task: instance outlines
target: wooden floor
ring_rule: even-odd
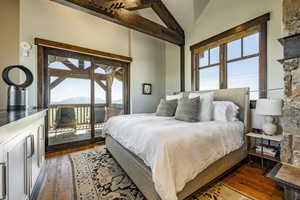
[[[280,186],[270,179],[265,176],[265,170],[255,167],[250,164],[245,164],[227,176],[223,179],[223,183],[251,197],[261,200],[283,200],[283,190]]]
[[[94,147],[94,145],[86,147],[60,152],[47,155],[47,177],[46,177],[39,195],[38,200],[74,200],[73,191],[74,191],[72,177],[72,173],[71,164],[68,157],[68,154],[79,150],[83,150]],[[259,200],[283,200],[283,191],[276,183],[269,179],[264,176],[264,170],[254,167],[249,164],[245,164],[224,178],[223,182],[229,186],[245,194],[253,197]]]

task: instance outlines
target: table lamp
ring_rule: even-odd
[[[256,108],[255,112],[257,115],[261,115],[265,116],[265,122],[262,128],[264,133],[267,135],[273,135],[276,133],[277,129],[276,121],[275,123],[274,120],[274,116],[281,116],[282,114],[282,100],[278,99],[258,99],[256,104]]]

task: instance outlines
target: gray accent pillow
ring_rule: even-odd
[[[200,103],[200,98],[196,97],[198,98],[188,99],[190,98],[183,98],[179,100],[178,99],[178,104],[175,115],[175,119],[177,120],[189,122],[198,122],[199,120],[199,112],[201,104]]]
[[[157,108],[156,112],[156,116],[160,116],[169,117],[174,116],[177,106],[177,101],[178,101],[177,99],[168,101],[163,99],[161,99],[160,103]]]
[[[191,93],[189,94],[189,98],[192,99],[198,97],[200,97],[201,105],[200,103],[199,114],[199,120],[202,121],[211,121],[213,118],[213,111],[214,105],[213,107],[214,96],[214,92],[209,92],[207,93]]]

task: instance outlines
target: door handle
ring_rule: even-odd
[[[1,167],[2,179],[1,181],[2,185],[1,192],[1,199],[5,199],[6,197],[6,167],[5,163],[1,163],[0,165]]]
[[[28,158],[31,158],[34,154],[35,149],[34,146],[34,135],[29,135],[28,137],[27,135],[26,142],[26,151],[28,146],[27,145],[28,139],[30,139],[30,154],[25,156]]]
[[[34,135],[31,135],[29,136],[31,140],[31,153],[30,157],[32,157],[33,156],[35,152],[35,148]]]
[[[41,132],[41,136],[40,139],[43,140],[44,140],[45,135],[44,134],[44,126],[42,124],[40,127]]]

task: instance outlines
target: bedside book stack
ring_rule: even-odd
[[[273,157],[275,158],[277,153],[278,153],[278,150],[276,148],[269,146],[257,145],[256,148],[256,152],[257,154],[261,154]]]
[[[262,168],[264,165],[264,159],[270,160],[276,162],[280,162],[280,143],[282,139],[282,135],[276,135],[272,136],[266,135],[260,133],[256,133],[250,132],[251,133],[245,134],[249,137],[248,144],[248,154],[250,155],[250,159],[252,155],[253,156],[261,158],[261,162]]]

